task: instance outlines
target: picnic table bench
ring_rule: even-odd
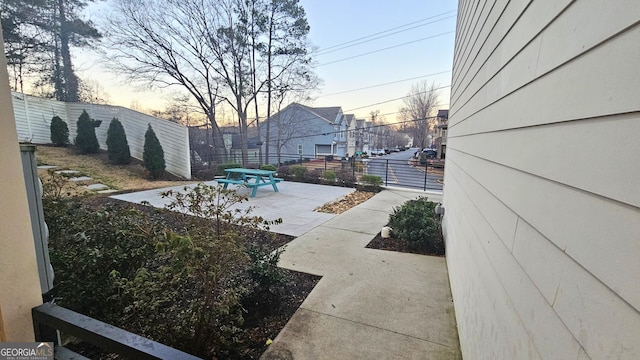
[[[224,184],[224,189],[226,189],[229,184],[242,185],[253,189],[250,197],[255,197],[257,192],[258,187],[271,185],[275,193],[278,192],[277,183],[285,180],[283,178],[274,178],[275,171],[243,168],[230,168],[225,170],[227,178],[215,180],[219,183]]]

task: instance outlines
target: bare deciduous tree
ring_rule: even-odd
[[[222,103],[233,109],[237,116],[240,134],[243,163],[248,162],[248,111],[251,104],[258,101],[258,95],[273,84],[274,80],[293,69],[296,64],[308,62],[306,48],[306,37],[308,30],[304,13],[297,0],[171,0],[167,1],[149,0],[130,1],[126,0],[116,0],[117,12],[111,19],[110,39],[112,48],[117,52],[117,70],[126,74],[133,80],[139,80],[156,87],[181,86],[193,96],[208,117],[213,129],[215,147],[221,155],[225,150],[220,129],[216,121],[216,108]],[[279,46],[275,46],[270,35],[281,34],[286,30],[305,42],[284,42]],[[276,21],[276,15],[283,17],[297,16],[296,21]]]
[[[401,109],[401,115],[413,121],[407,124],[406,130],[413,135],[413,142],[414,146],[425,147],[428,145],[428,137],[433,128],[436,119],[432,116],[438,104],[438,94],[436,85],[433,83],[429,84],[426,80],[413,85],[404,100],[404,105]]]
[[[109,18],[108,40],[113,62],[113,70],[128,77],[132,81],[144,84],[150,87],[164,88],[176,85],[180,86],[193,97],[206,115],[212,127],[215,155],[223,158],[226,154],[222,134],[216,120],[216,107],[224,100],[219,96],[220,88],[220,80],[214,68],[215,54],[206,40],[214,29],[209,29],[212,13],[216,14],[218,10],[211,2],[185,1],[169,1],[143,0],[139,1],[115,0],[114,11]]]

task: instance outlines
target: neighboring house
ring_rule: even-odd
[[[365,130],[366,132],[365,125],[365,120],[361,119],[356,119],[356,131],[354,132],[356,153],[358,152],[362,152],[365,150],[363,149],[365,138]]]
[[[449,110],[439,110],[437,115],[437,119],[436,132],[434,143],[437,151],[437,159],[445,159],[446,155],[446,148],[448,125],[448,116]]]
[[[263,152],[266,152],[267,142],[269,146],[269,157],[267,162],[273,164],[282,163],[288,160],[323,157],[329,155],[343,157],[347,152],[347,129],[342,119],[342,111],[340,107],[311,107],[296,103],[292,103],[260,124],[261,137],[263,141]],[[267,140],[267,125],[269,129],[269,135]]]
[[[373,136],[372,129],[372,122],[361,119],[356,119],[353,114],[346,114],[342,116],[341,124],[345,125],[346,131],[346,141],[347,145],[346,149],[346,153],[351,156],[361,152],[368,152],[372,149],[371,145]]]
[[[356,147],[356,138],[355,134],[356,130],[356,120],[354,114],[344,114],[343,117],[343,121],[346,127],[347,133],[347,152],[351,157],[358,151]]]
[[[640,84],[640,4],[637,0],[605,1],[479,1],[459,1],[448,129],[443,221],[448,268],[462,352],[465,359],[640,359],[640,165],[640,97],[638,91]]]
[[[372,125],[373,127],[373,122],[371,121],[365,121],[363,126],[362,147],[362,151],[368,153],[370,153],[373,148],[373,142],[374,144],[373,135],[374,135]]]
[[[228,162],[238,163],[242,164],[242,156],[241,135],[238,133],[231,134],[223,134],[223,136],[231,136],[231,145],[229,149]],[[259,140],[257,137],[247,139],[247,152],[248,164],[255,165],[260,164],[261,149],[258,144]]]

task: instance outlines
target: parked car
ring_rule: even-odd
[[[371,154],[374,155],[379,156],[384,155],[386,154],[384,150],[380,149],[375,149],[371,151]]]
[[[437,151],[434,149],[428,148],[424,148],[422,152],[424,154],[426,154],[426,157],[431,159],[435,159],[437,156]]]

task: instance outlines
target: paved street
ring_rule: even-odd
[[[404,151],[370,158],[367,162],[367,174],[380,176],[388,186],[392,186],[419,189],[442,190],[443,186],[441,182],[442,176],[438,174],[430,174],[428,170],[425,177],[425,168],[417,168],[411,165],[409,161],[411,160],[414,153],[419,149],[414,148]]]

